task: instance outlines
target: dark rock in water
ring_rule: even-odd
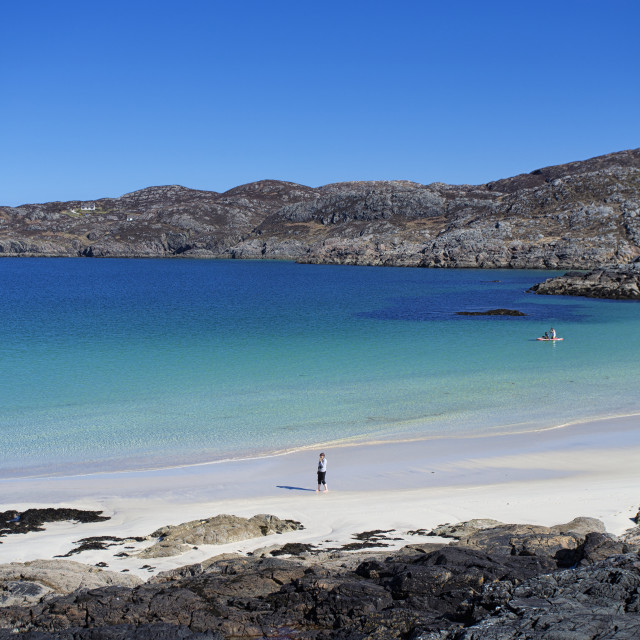
[[[627,265],[595,269],[586,273],[571,271],[557,277],[548,279],[543,282],[533,286],[529,291],[543,295],[565,295],[626,300],[640,300],[640,262]]]
[[[92,511],[67,508],[43,508],[41,509],[29,509],[23,512],[11,511],[0,512],[0,538],[9,534],[25,533],[44,530],[43,525],[48,522],[71,521],[87,523],[109,520],[109,516],[102,516],[102,511]]]
[[[491,310],[479,312],[472,312],[466,311],[456,312],[456,315],[477,316],[526,316],[526,314],[517,310],[503,309],[494,309],[496,310]]]

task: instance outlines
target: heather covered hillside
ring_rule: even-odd
[[[148,257],[272,258],[297,260],[301,262],[399,266],[509,268],[592,268],[608,264],[628,264],[640,257],[640,148],[543,169],[481,185],[420,184],[406,181],[344,182],[313,188],[288,182],[265,180],[240,186],[223,193],[172,186],[151,187],[113,198],[0,207],[0,255],[25,256]]]

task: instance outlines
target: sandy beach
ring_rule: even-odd
[[[269,457],[142,472],[104,473],[70,477],[4,479],[0,481],[1,510],[62,506],[104,511],[112,519],[95,524],[57,523],[47,524],[45,531],[4,537],[0,546],[0,563],[23,562],[68,553],[79,538],[102,535],[122,537],[150,535],[158,527],[224,514],[249,517],[262,512],[302,522],[303,530],[223,545],[206,545],[178,556],[143,561],[135,556],[115,558],[122,547],[73,555],[70,559],[92,565],[102,561],[113,571],[128,571],[142,577],[225,553],[240,553],[287,542],[300,542],[333,549],[352,541],[355,534],[365,531],[389,529],[389,549],[433,539],[408,532],[420,529],[427,531],[440,524],[486,517],[509,523],[558,524],[582,515],[602,519],[608,531],[618,535],[630,527],[639,507],[640,416],[625,416],[520,434],[479,437],[423,439],[323,446],[328,458],[328,493],[315,493],[315,471],[319,449],[306,449]],[[131,554],[152,542],[133,543]]]

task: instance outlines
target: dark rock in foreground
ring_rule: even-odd
[[[591,566],[536,577],[518,585],[499,583],[486,587],[476,606],[487,606],[493,612],[487,619],[467,629],[420,635],[419,640],[514,640],[518,639],[561,640],[591,640],[600,639],[637,640],[640,636],[640,563],[637,553],[613,557]]]
[[[18,562],[0,565],[0,607],[15,605],[26,606],[41,602],[49,594],[68,594],[81,589],[85,590],[105,586],[117,585],[132,587],[142,583],[141,579],[132,575],[102,570],[79,562],[55,560],[36,560],[24,563]]]
[[[135,587],[115,586],[79,590],[65,595],[46,595],[41,601],[27,606],[0,607],[0,640],[111,640],[129,638],[160,640],[172,638],[224,640],[272,638],[310,640],[501,640],[514,639],[593,640],[605,638],[640,638],[640,547],[605,533],[601,522],[590,519],[578,519],[555,527],[505,524],[494,521],[476,521],[438,527],[433,534],[455,536],[456,544],[425,552],[410,546],[393,553],[341,553],[311,552],[292,558],[228,556],[167,572]],[[632,530],[628,539],[637,539],[636,528]],[[572,568],[561,570],[571,561]]]
[[[640,300],[640,263],[636,262],[631,264],[592,270],[587,273],[577,272],[569,272],[561,276],[549,279],[532,287],[531,291],[537,294],[554,295],[567,295],[626,300]]]
[[[456,315],[475,316],[526,316],[526,314],[517,310],[503,309],[497,309],[493,310],[474,312],[464,311],[456,312]]]

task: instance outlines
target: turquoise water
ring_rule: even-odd
[[[306,265],[263,261],[23,259],[0,259],[0,477],[160,467],[259,454],[343,439],[519,431],[594,417],[640,412],[640,308],[639,303],[530,295],[525,290],[554,272],[402,269]],[[501,307],[520,309],[527,317],[467,317],[454,315],[459,310],[484,310]],[[534,340],[552,325],[565,340],[561,343],[541,343]]]

